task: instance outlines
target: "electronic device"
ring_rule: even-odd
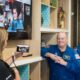
[[[5,0],[1,0],[0,5],[0,27],[2,27],[6,28],[9,34],[9,39],[16,39],[14,40],[19,39],[19,40],[22,39],[31,39],[32,37],[32,0],[9,0],[11,1]]]
[[[29,46],[27,45],[17,45],[17,49],[16,50],[17,52],[28,53],[29,51]]]

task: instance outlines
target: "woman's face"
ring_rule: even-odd
[[[18,14],[16,9],[13,9],[13,17],[15,21],[18,17]]]

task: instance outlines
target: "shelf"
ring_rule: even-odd
[[[47,4],[42,2],[41,4],[45,6],[46,6],[50,7],[51,6]]]
[[[66,0],[59,0],[58,3],[58,13],[59,13],[57,17],[58,19],[57,26],[61,28],[62,27],[67,28],[68,25],[69,27],[69,23],[68,22],[70,21],[69,16],[70,12],[69,14],[69,4],[68,6],[69,3],[68,2],[70,1]],[[63,15],[62,18],[63,16],[62,20],[63,20],[62,22],[60,17],[59,17],[61,12],[62,12]],[[63,10],[60,11],[61,8]],[[62,6],[62,4],[63,4],[63,5]]]
[[[56,7],[54,6],[50,6],[50,8],[56,9]]]
[[[50,5],[54,7],[57,7],[57,0],[50,0]]]
[[[42,5],[55,9],[57,8],[54,6],[52,6],[42,2],[41,5]]]
[[[56,9],[52,8],[50,8],[50,27],[52,28],[56,28],[57,24],[57,19],[56,16],[57,18],[57,13]]]
[[[50,7],[43,5],[41,5],[41,25],[45,27],[49,27],[50,23]]]
[[[54,6],[52,6],[48,4],[42,2],[41,5],[42,5],[55,9],[57,8]]]
[[[50,0],[41,0],[42,3],[48,5],[50,5]]]
[[[49,33],[60,32],[68,32],[68,30],[64,29],[54,29],[46,28],[42,28],[40,29],[41,33]]]
[[[20,66],[32,63],[40,61],[44,60],[43,59],[42,57],[26,57],[28,58],[24,57],[26,58],[20,58],[17,60],[15,62],[16,65],[17,66]],[[11,67],[14,67],[15,65],[13,64],[12,63]]]

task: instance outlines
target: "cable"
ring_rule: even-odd
[[[16,69],[17,67],[15,63],[15,57],[16,56],[12,55],[12,61],[14,62],[12,62],[14,65]]]

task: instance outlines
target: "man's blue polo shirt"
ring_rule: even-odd
[[[57,55],[61,57],[66,61],[68,62],[67,66],[64,66],[54,62],[54,61],[49,58],[47,58],[48,60],[49,65],[50,69],[50,79],[48,80],[75,80],[75,74],[73,73],[77,72],[78,68],[77,64],[78,66],[78,64],[75,58],[75,53],[73,49],[68,46],[67,47],[65,51],[63,52],[62,53],[58,47],[58,45],[50,45],[49,48],[46,48],[42,47],[41,50],[41,54],[44,58],[47,52],[49,52],[53,54]]]

